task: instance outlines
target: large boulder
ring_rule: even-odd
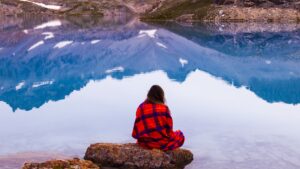
[[[49,161],[42,163],[25,163],[22,169],[100,169],[99,167],[91,162],[86,160],[82,160],[75,158],[71,160],[55,160]]]
[[[152,150],[148,150],[141,147],[136,144],[111,144],[100,143],[96,144],[92,144],[87,150],[84,159],[89,160],[101,167],[109,167],[125,169],[183,169],[187,165],[192,162],[193,158],[193,154],[188,150],[183,149],[179,149],[172,151],[166,151],[166,152],[159,150],[154,149]]]

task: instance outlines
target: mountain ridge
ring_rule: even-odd
[[[226,21],[233,22],[244,22],[248,21],[255,22],[300,22],[300,3],[296,0],[248,0],[244,1],[240,0],[168,0],[145,0],[143,1],[137,0],[57,0],[0,0],[0,16],[19,16],[28,13],[50,15],[54,15],[63,17],[70,16],[94,16],[98,17],[109,16],[119,16],[134,15],[139,16],[143,21],[154,20],[175,20],[183,22],[201,21],[210,22],[222,22]],[[51,9],[50,6],[52,7],[57,7],[57,9]]]

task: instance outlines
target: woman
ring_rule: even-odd
[[[173,132],[173,121],[168,107],[165,103],[165,98],[163,89],[157,85],[153,85],[150,89],[147,95],[147,99],[139,106],[136,113],[136,117],[133,130],[132,135],[136,140],[137,138],[137,143],[141,146],[150,149],[160,149],[165,151],[169,150],[173,150],[182,146],[185,139],[183,134],[180,130]]]

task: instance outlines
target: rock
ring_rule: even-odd
[[[101,167],[111,167],[125,169],[183,169],[187,165],[192,162],[193,158],[193,154],[188,150],[183,149],[179,149],[172,151],[162,152],[164,151],[153,149],[155,150],[148,150],[141,147],[136,144],[113,144],[99,143],[97,144],[92,144],[87,150],[84,159],[89,160]]]
[[[216,6],[212,6],[203,20],[206,22],[217,22],[215,23],[224,22],[255,22],[272,23],[270,22],[277,23],[296,23],[300,21],[300,11],[295,9],[285,8],[280,8],[272,7],[268,8],[246,7],[229,6],[223,5],[217,6],[219,5],[214,5]]]
[[[283,22],[296,23],[300,21],[300,4],[299,0],[212,0],[196,0],[192,1],[188,0],[183,0],[179,2],[172,1],[172,2],[167,1],[159,8],[153,12],[148,13],[140,18],[144,21],[153,20],[174,20],[182,22],[187,22],[189,23],[193,21],[224,22],[268,22],[281,23]]]
[[[42,163],[25,163],[22,169],[100,169],[99,167],[91,162],[86,160],[82,160],[75,158],[71,160],[55,160],[49,161]]]
[[[159,1],[147,0],[143,1],[137,0],[124,1],[116,0],[100,0],[102,1],[96,0],[30,0],[33,2],[39,3],[43,3],[47,5],[54,5],[62,7],[58,10],[47,9],[38,5],[26,1],[12,0],[0,0],[0,15],[21,15],[25,13],[49,15],[54,16],[68,16],[72,15],[79,16],[92,16],[96,17],[103,16],[124,16],[136,14],[145,13],[150,10],[152,10],[159,6],[160,2]]]
[[[183,22],[192,22],[193,20],[194,14],[186,14],[182,15],[176,18],[176,21]]]
[[[214,0],[215,3],[219,5],[235,5],[243,7],[261,7],[268,8],[272,7],[289,8],[300,9],[300,5],[299,0]]]
[[[59,10],[53,10],[44,8],[29,2],[27,2],[16,0],[0,0],[0,16],[18,16],[26,14],[31,14],[35,15],[40,14],[47,16],[70,17],[87,17],[94,16],[94,18],[106,16],[133,16],[138,15],[143,21],[152,20],[176,20],[182,22],[186,22],[207,20],[212,21],[220,19],[224,21],[235,22],[255,21],[256,22],[264,21],[271,22],[277,22],[282,20],[286,21],[299,22],[300,4],[299,0],[212,0],[182,0],[178,1],[160,0],[152,1],[154,0],[122,0],[124,1],[116,0],[34,0],[34,2],[44,3],[48,5],[56,5],[62,8]],[[221,8],[224,12],[219,13]],[[216,13],[215,9],[220,10]],[[217,13],[220,16],[216,16]]]

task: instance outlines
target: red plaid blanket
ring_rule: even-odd
[[[133,130],[132,135],[137,140],[138,144],[146,148],[152,149],[154,148],[164,150],[173,150],[183,145],[185,139],[183,134],[180,130],[173,132],[173,121],[169,109],[166,105],[162,104],[154,104],[145,100],[138,108],[136,113],[136,117]]]

